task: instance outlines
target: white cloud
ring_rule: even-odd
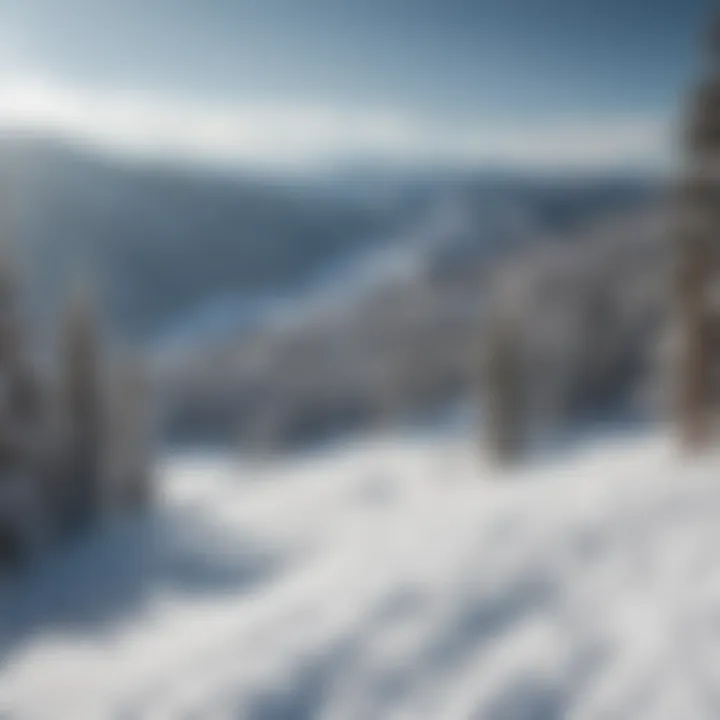
[[[668,123],[656,118],[619,117],[564,120],[537,125],[521,117],[512,127],[446,126],[383,110],[243,104],[209,106],[162,98],[137,92],[82,89],[31,77],[0,79],[0,126],[56,134],[118,152],[135,155],[163,156],[208,163],[303,170],[344,159],[364,159],[398,163],[476,166],[488,164],[523,166],[543,169],[631,167],[657,165],[669,155]]]

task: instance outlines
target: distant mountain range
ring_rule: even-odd
[[[246,322],[249,309],[268,306],[268,300],[297,297],[338,271],[347,277],[355,263],[367,270],[369,257],[381,258],[389,248],[435,243],[434,253],[446,252],[448,263],[459,252],[489,252],[548,234],[558,234],[607,213],[635,207],[657,191],[657,183],[643,178],[529,178],[500,172],[415,174],[367,169],[344,169],[321,176],[291,179],[202,173],[188,168],[126,162],[40,139],[6,137],[0,140],[0,233],[18,245],[28,270],[34,307],[41,313],[52,312],[77,275],[91,275],[105,304],[110,321],[125,335],[146,340],[191,333],[206,318],[237,308],[239,326]],[[428,240],[427,233],[443,236]]]

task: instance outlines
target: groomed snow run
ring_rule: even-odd
[[[471,442],[461,439],[367,441],[301,458],[254,465],[211,456],[177,457],[163,463],[160,506],[152,518],[107,528],[74,546],[61,548],[0,589],[0,717],[16,720],[195,719],[283,720],[338,719],[469,720],[640,719],[697,720],[720,717],[720,459],[683,463],[666,437],[607,440],[558,460],[496,476],[481,465]]]

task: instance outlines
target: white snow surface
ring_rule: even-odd
[[[160,506],[151,517],[108,527],[77,544],[61,548],[0,588],[0,717],[23,719],[237,718],[242,720],[377,719],[419,720],[702,719],[720,717],[720,459],[683,462],[667,436],[609,440],[560,459],[498,475],[484,467],[471,440],[459,438],[364,441],[297,459],[252,464],[215,456],[175,457],[162,463]]]

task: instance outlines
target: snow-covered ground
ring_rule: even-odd
[[[0,590],[0,717],[25,719],[236,718],[243,720],[367,719],[448,720],[551,720],[556,718],[699,719],[720,717],[720,459],[683,464],[666,437],[605,441],[569,457],[495,476],[478,461],[472,443],[462,438],[364,442],[291,461],[251,465],[215,457],[172,458],[162,466],[163,494],[155,517],[110,528],[76,546],[61,549]]]

